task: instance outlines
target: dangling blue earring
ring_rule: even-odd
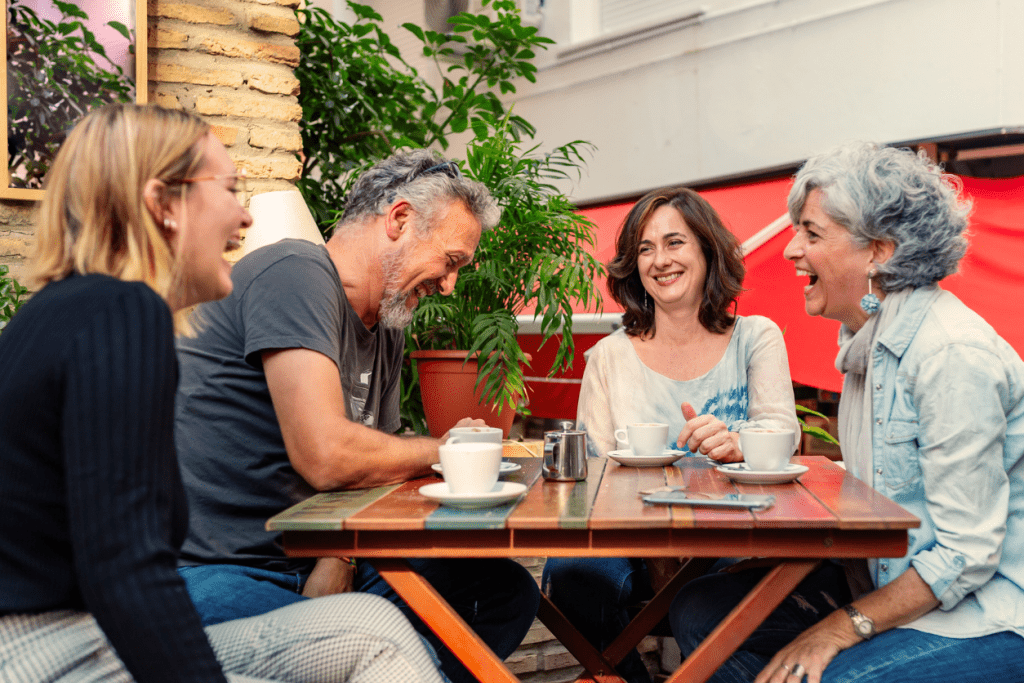
[[[874,314],[880,309],[881,303],[878,297],[872,293],[872,278],[876,276],[877,272],[872,268],[868,273],[868,283],[869,293],[863,296],[859,304],[863,311],[869,316]]]

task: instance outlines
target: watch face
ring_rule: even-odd
[[[866,636],[871,634],[872,628],[870,624],[862,621],[862,622],[856,624],[856,628],[858,632],[862,635]]]

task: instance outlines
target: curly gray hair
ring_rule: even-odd
[[[462,176],[457,164],[432,151],[422,149],[396,153],[375,165],[361,175],[353,186],[341,218],[335,227],[337,231],[373,216],[383,215],[392,204],[400,199],[408,201],[421,220],[418,224],[421,234],[427,235],[435,228],[438,211],[453,201],[462,202],[481,224],[483,231],[492,229],[500,218],[501,210],[487,188],[481,183]]]
[[[791,219],[797,224],[809,193],[816,188],[822,192],[822,209],[830,218],[847,229],[856,243],[864,248],[874,240],[887,241],[895,245],[894,253],[886,263],[877,265],[876,285],[885,292],[930,285],[955,272],[967,248],[966,232],[971,203],[959,198],[961,186],[957,177],[946,174],[924,155],[915,155],[911,150],[882,147],[873,143],[858,142],[844,145],[808,160],[798,172],[788,198],[788,208]]]

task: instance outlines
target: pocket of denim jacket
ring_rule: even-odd
[[[900,489],[920,479],[921,475],[917,438],[919,433],[919,423],[915,421],[890,420],[886,423],[884,436],[885,448],[882,459],[883,465],[883,476],[888,486],[894,489]]]

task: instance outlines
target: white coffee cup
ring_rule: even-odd
[[[449,430],[448,444],[457,443],[480,442],[501,444],[503,433],[502,429],[485,426],[483,427],[454,427]]]
[[[500,443],[468,442],[464,443],[448,443],[438,447],[443,477],[451,492],[455,494],[479,494],[493,491],[497,483],[502,454],[502,447]]]
[[[634,455],[644,457],[648,457],[662,454],[667,447],[668,425],[663,423],[636,423],[628,425],[625,429],[618,429],[613,433],[617,440],[628,444]]]
[[[789,429],[753,428],[747,428],[740,431],[740,446],[745,460],[750,469],[757,471],[772,471],[784,468],[789,462],[795,450],[795,442],[794,431]]]

